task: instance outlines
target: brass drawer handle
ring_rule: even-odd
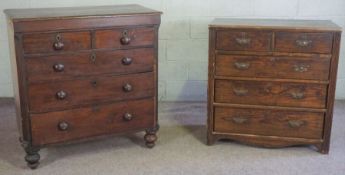
[[[292,92],[290,93],[292,98],[295,99],[303,99],[305,96],[306,95],[302,92]]]
[[[133,90],[132,84],[131,86],[129,83],[127,83],[123,86],[123,90],[126,92],[129,92]]]
[[[58,91],[56,94],[56,98],[60,100],[65,100],[63,99],[67,98],[67,93],[65,91],[61,90],[62,91]]]
[[[62,50],[64,47],[64,43],[62,41],[62,36],[59,34],[57,34],[55,38],[55,43],[54,41],[53,48],[56,50]]]
[[[305,123],[305,121],[299,120],[290,120],[289,122],[288,120],[289,127],[294,128],[298,128],[304,125]]]
[[[239,38],[235,38],[235,39],[237,43],[238,44],[243,46],[246,45],[250,44],[251,40],[251,39],[246,37],[246,33],[245,32],[241,32],[241,37]]]
[[[240,96],[244,96],[248,94],[248,89],[240,88],[236,89],[238,88],[234,88],[233,91],[235,95]]]
[[[125,113],[123,117],[124,120],[127,121],[131,121],[133,119],[133,115],[129,113]]]
[[[122,64],[125,65],[130,65],[132,62],[132,58],[128,57],[124,57],[122,60]]]
[[[250,67],[250,63],[242,62],[235,62],[234,65],[237,69],[241,70],[245,70],[249,68]]]
[[[60,72],[64,71],[64,65],[60,63],[53,65],[53,68],[55,72]]]
[[[69,126],[69,124],[67,122],[63,121],[58,123],[58,128],[60,131],[64,131],[68,130]]]
[[[128,35],[128,31],[126,30],[124,30],[122,34],[123,35],[120,40],[120,41],[122,45],[126,45],[130,44],[131,39]]]
[[[312,44],[312,40],[300,39],[301,40],[296,40],[296,45],[300,47],[307,47],[311,45]]]
[[[239,124],[243,124],[247,122],[248,120],[248,118],[242,117],[233,117],[232,120],[234,123]]]
[[[308,71],[308,70],[310,67],[310,65],[302,64],[298,64],[294,65],[294,71],[297,72],[302,72],[300,73],[304,72]]]

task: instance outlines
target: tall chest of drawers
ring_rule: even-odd
[[[38,151],[43,147],[96,136],[146,131],[144,138],[147,147],[153,147],[157,138],[156,133],[158,129],[157,116],[157,56],[158,30],[160,23],[160,12],[137,5],[113,6],[35,9],[5,10],[9,23],[9,35],[12,57],[13,77],[18,124],[20,131],[21,141],[27,154],[25,158],[30,168],[37,168],[40,157]]]
[[[212,145],[218,139],[230,139],[249,144],[267,147],[281,147],[293,145],[315,145],[319,152],[325,153],[329,151],[332,117],[341,32],[341,28],[330,21],[242,19],[216,19],[209,27],[209,73],[208,102],[208,144]]]

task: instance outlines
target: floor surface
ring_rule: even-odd
[[[0,99],[0,175],[106,175],[110,174],[117,175],[229,175],[339,175],[345,174],[345,101],[336,101],[330,152],[329,155],[323,155],[308,147],[292,147],[276,149],[267,149],[248,146],[229,141],[221,141],[212,146],[206,146],[206,103],[159,103],[159,118],[161,127],[159,133],[159,140],[155,148],[147,149],[144,145],[142,132],[135,135],[108,137],[90,141],[47,148],[41,150],[41,163],[38,169],[34,170],[27,168],[24,159],[24,152],[18,141],[18,134],[16,126],[14,105],[12,100]]]

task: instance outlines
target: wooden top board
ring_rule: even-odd
[[[267,29],[280,29],[303,30],[311,30],[334,31],[340,31],[343,29],[337,25],[336,24],[329,20],[303,20],[275,19],[248,19],[226,18],[217,18],[208,26],[211,28],[244,28]]]
[[[102,16],[106,17],[109,16],[122,16],[140,14],[140,15],[147,14],[161,14],[161,12],[154,10],[135,4],[131,4],[127,5],[120,5],[98,6],[72,7],[45,8],[16,9],[7,9],[3,11],[11,20],[16,21],[30,21],[51,19],[80,18],[87,17],[89,18],[93,16],[97,17]]]

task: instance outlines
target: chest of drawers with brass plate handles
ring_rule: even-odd
[[[329,149],[337,69],[341,32],[341,28],[330,21],[296,20],[232,19],[216,19],[209,25],[209,47],[208,122],[208,144],[212,145],[219,139],[230,139],[249,144],[267,147],[283,147],[293,145],[313,145],[322,153],[328,153]]]
[[[158,33],[161,12],[156,11],[137,5],[122,5],[120,6],[80,7],[68,8],[5,10],[9,23],[9,36],[12,54],[13,79],[14,83],[18,126],[20,130],[20,139],[27,154],[25,158],[29,167],[34,168],[38,166],[40,157],[38,153],[39,149],[46,146],[106,135],[146,131],[144,138],[147,147],[152,148],[157,140],[156,133],[158,129],[157,114],[157,77]]]

